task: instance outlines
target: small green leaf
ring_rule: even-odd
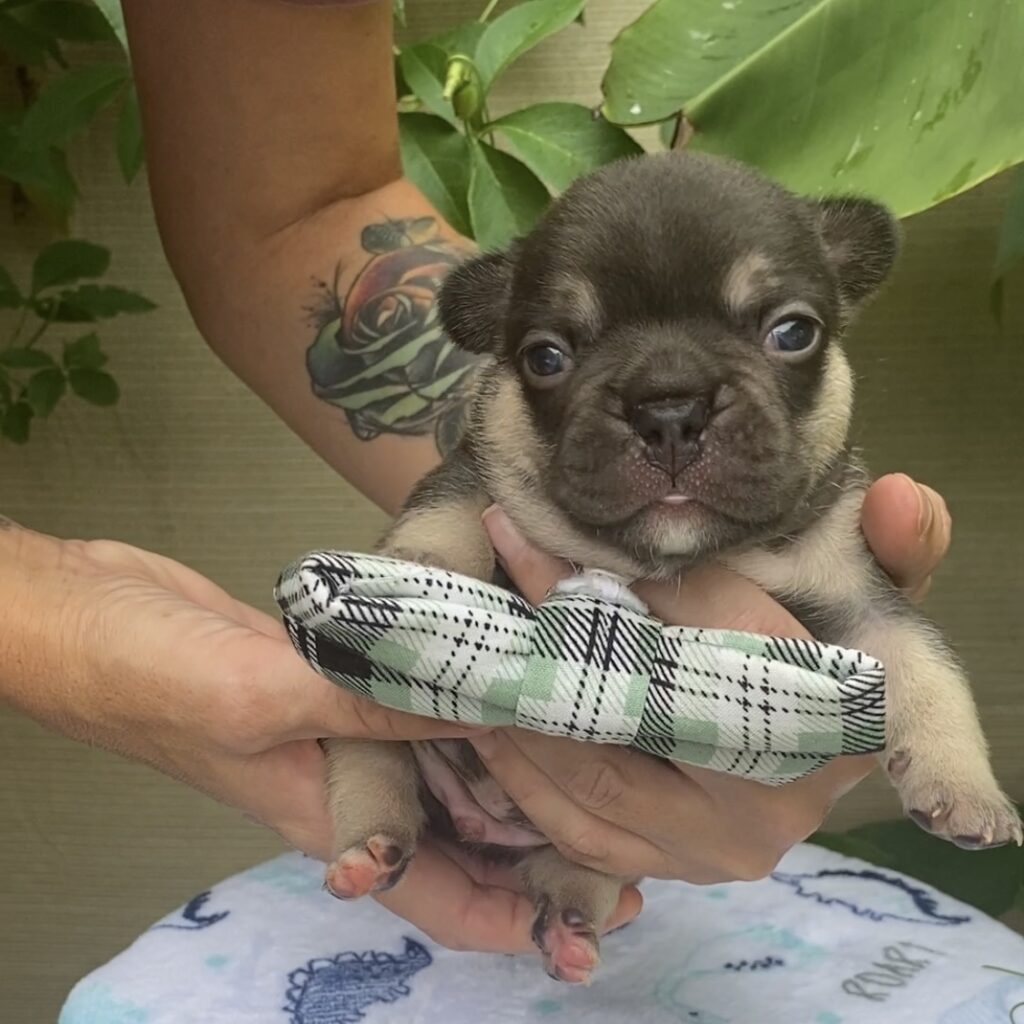
[[[1024,166],[1015,172],[1015,180],[1002,225],[993,273],[992,307],[997,319],[1001,319],[1003,300],[1004,278],[1017,266],[1024,262]]]
[[[0,52],[8,54],[12,59],[13,63],[32,66],[44,64],[48,55],[53,53],[54,42],[46,35],[24,24],[5,9],[0,9]]]
[[[25,114],[20,135],[22,145],[32,150],[64,143],[86,127],[92,119],[123,87],[129,76],[127,66],[119,63],[99,63],[85,66],[65,73],[48,84]]]
[[[23,303],[23,299],[15,283],[6,268],[0,266],[0,308],[19,308]]]
[[[43,369],[29,379],[26,389],[26,397],[36,416],[47,417],[66,392],[66,381],[63,371],[58,368]]]
[[[113,377],[101,370],[85,368],[76,368],[69,371],[69,378],[72,389],[77,396],[90,403],[99,406],[110,406],[117,403],[120,393],[119,388]]]
[[[24,402],[17,402],[8,408],[0,424],[0,433],[9,440],[16,444],[26,444],[30,435],[30,425],[34,414],[31,406]]]
[[[458,123],[451,104],[443,95],[448,56],[444,50],[434,44],[427,42],[404,48],[398,59],[400,70],[407,85],[429,111],[446,120],[454,126]]]
[[[529,231],[543,211],[550,198],[547,190],[539,179],[521,162],[483,142],[475,142],[471,147],[471,169],[468,195],[470,219],[474,238],[481,247],[486,249],[497,248],[508,244],[512,239]]]
[[[56,366],[55,362],[49,354],[41,350],[20,347],[0,349],[0,365],[13,369],[31,369]]]
[[[70,42],[105,42],[114,40],[114,33],[101,12],[93,5],[72,0],[35,0],[17,9],[16,15],[23,24],[42,33]]]
[[[544,103],[518,110],[491,123],[488,127],[500,132],[516,156],[550,188],[557,191],[564,190],[578,177],[614,160],[639,154],[643,150],[625,131],[594,115],[588,107],[567,103]]]
[[[468,56],[475,55],[477,46],[488,25],[477,21],[469,21],[458,25],[451,29],[430,38],[426,41],[442,49],[447,55],[462,54]]]
[[[62,361],[65,368],[69,370],[83,369],[98,370],[108,362],[107,357],[101,350],[99,337],[94,333],[90,333],[71,343],[66,343],[63,350]]]
[[[467,198],[469,186],[469,144],[465,136],[446,122],[429,114],[406,113],[399,115],[401,152],[405,173],[424,193],[454,230],[468,236],[471,230]]]
[[[156,308],[154,304],[140,294],[114,286],[87,284],[74,289],[62,291],[58,297],[39,300],[36,305],[40,316],[53,321],[79,323],[111,318],[121,314],[135,314],[147,312]]]
[[[113,32],[127,53],[128,47],[122,9],[120,0],[93,0],[96,6],[107,20]]]
[[[574,22],[585,6],[585,0],[527,0],[506,12],[487,25],[478,42],[473,56],[487,90],[508,66],[543,40]]]
[[[106,248],[86,241],[68,239],[55,242],[45,248],[37,257],[33,268],[32,285],[33,294],[52,286],[70,283],[82,278],[98,277],[105,273],[110,264],[110,252]]]
[[[0,177],[16,182],[28,192],[37,191],[42,193],[61,210],[68,212],[77,193],[76,187],[68,169],[66,157],[61,150],[54,148],[30,150],[22,146],[19,134],[20,122],[9,119],[4,123],[0,123]]]
[[[144,148],[140,113],[137,94],[134,86],[130,86],[126,93],[119,117],[117,131],[117,155],[123,178],[129,184],[134,181],[144,161]]]

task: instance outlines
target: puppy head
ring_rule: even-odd
[[[845,449],[852,399],[851,374],[837,340],[851,313],[883,283],[898,249],[897,225],[887,211],[872,202],[852,198],[815,201],[798,198],[739,164],[673,152],[615,163],[578,182],[558,199],[532,233],[504,252],[483,254],[460,267],[448,278],[439,300],[443,324],[457,345],[497,357],[500,401],[483,407],[484,460],[517,468],[501,476],[552,504],[579,531],[627,553],[645,572],[664,573],[712,553],[778,534]]]

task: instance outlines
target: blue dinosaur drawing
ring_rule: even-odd
[[[431,964],[433,958],[423,945],[406,936],[404,952],[398,954],[370,951],[360,953],[344,952],[330,958],[318,958],[291,972],[284,1010],[290,1014],[290,1024],[357,1024],[375,1003],[392,1003],[411,994],[409,983],[413,976]]]
[[[782,971],[795,974],[817,967],[826,954],[824,949],[806,941],[788,929],[770,925],[757,925],[714,937],[697,945],[681,962],[674,962],[655,983],[653,994],[656,1004],[685,1024],[733,1024],[732,1018],[725,1016],[723,994],[746,990],[756,993],[759,983],[755,978],[768,971]],[[758,1005],[759,996],[755,994],[750,999],[751,1005]]]
[[[211,914],[201,914],[202,910],[212,895],[212,889],[195,895],[180,912],[181,921],[158,923],[149,930],[170,929],[192,931],[204,929],[216,924],[229,916],[230,911],[223,911]]]
[[[935,895],[926,888],[912,884],[909,880],[873,869],[823,869],[816,872],[804,873],[775,872],[770,876],[773,880],[792,888],[797,896],[810,899],[822,905],[842,907],[856,916],[880,923],[887,920],[942,926],[961,925],[972,920],[969,916],[942,913]]]

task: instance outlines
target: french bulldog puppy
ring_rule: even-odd
[[[421,482],[379,551],[490,581],[496,568],[480,512],[497,502],[535,544],[572,562],[631,580],[672,578],[713,559],[752,579],[783,603],[822,641],[867,651],[887,666],[888,736],[883,762],[908,814],[926,830],[973,850],[1022,840],[1021,820],[994,778],[967,678],[947,644],[872,560],[858,525],[868,477],[847,442],[854,385],[840,339],[854,312],[882,285],[898,252],[898,226],[886,209],[861,198],[801,199],[736,163],[678,152],[619,161],[574,184],[551,207],[535,229],[508,249],[473,257],[450,274],[440,296],[441,320],[455,344],[489,357],[462,446]],[[347,899],[397,883],[425,828],[458,818],[460,801],[473,800],[504,832],[500,841],[519,862],[538,911],[534,935],[552,977],[586,982],[598,960],[598,934],[616,904],[622,882],[569,862],[532,830],[463,741],[411,745],[333,740],[326,742],[336,858],[328,870],[328,887]]]

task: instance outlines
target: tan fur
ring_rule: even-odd
[[[419,776],[410,747],[407,743],[329,739],[322,742],[326,755],[328,808],[334,827],[334,857],[361,846],[369,837],[384,835],[407,851],[413,848],[426,820],[419,796]]]
[[[722,288],[723,299],[727,308],[734,313],[742,313],[757,295],[771,285],[774,279],[771,261],[762,253],[754,251],[746,254],[735,261],[727,273]]]
[[[810,468],[815,475],[820,474],[843,449],[848,435],[853,405],[854,389],[852,372],[845,354],[838,345],[832,344],[826,354],[820,390],[812,410],[799,425],[800,434],[808,453],[807,460]]]
[[[544,446],[532,428],[517,378],[510,374],[500,380],[480,427],[482,447],[489,453],[485,464],[486,485],[491,495],[523,532],[540,548],[581,565],[599,567],[634,580],[641,574],[641,567],[621,551],[577,533],[561,511],[535,487],[524,486],[524,480],[540,478],[540,459],[544,457]]]
[[[958,663],[923,622],[889,614],[878,602],[870,558],[859,529],[864,490],[848,491],[821,519],[781,552],[754,550],[725,560],[727,565],[779,597],[811,598],[827,606],[849,610],[837,642],[873,655],[885,665],[887,688],[887,752],[882,757],[906,811],[917,811],[933,817],[933,831],[945,837],[978,836],[987,843],[996,837],[1023,840],[1017,812],[994,778],[968,679]]]
[[[493,574],[494,554],[481,521],[481,515],[489,503],[487,496],[481,491],[476,497],[452,500],[438,505],[421,507],[401,515],[379,546],[380,553],[421,563],[429,555],[429,564],[489,582]]]

